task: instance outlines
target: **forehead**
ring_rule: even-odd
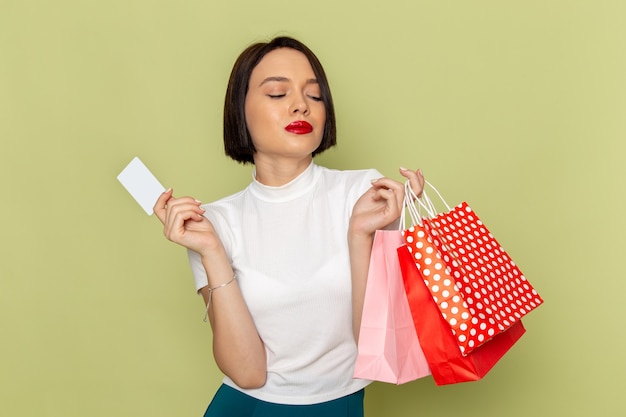
[[[300,78],[316,78],[307,57],[302,52],[289,48],[278,48],[266,54],[252,71],[250,78],[252,85],[257,81],[261,81],[268,77],[285,77],[291,79]]]

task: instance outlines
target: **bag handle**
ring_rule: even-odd
[[[405,183],[404,207],[401,214],[400,227],[404,227],[405,221],[405,211],[408,211],[413,225],[423,226],[422,218],[434,218],[437,214],[437,210],[434,204],[428,195],[426,189],[424,189],[419,197],[413,191],[408,180]],[[426,180],[425,184],[429,186],[437,195],[448,211],[452,210],[441,194],[431,183]],[[426,213],[426,215],[422,216],[421,212],[422,208]]]
[[[447,211],[451,211],[450,207],[439,191],[429,182],[425,180],[425,184],[429,186],[437,195],[447,210]],[[437,212],[434,205],[430,199],[427,195],[425,191],[422,194],[422,195],[424,202],[424,203],[428,204],[429,208],[430,208],[432,213],[436,214]]]
[[[408,210],[411,221],[411,225],[416,225],[423,226],[422,217],[419,211],[419,206],[415,206],[415,201],[418,199],[410,186],[408,179],[405,184],[404,200],[399,225],[399,229],[401,230],[405,228],[405,214]]]

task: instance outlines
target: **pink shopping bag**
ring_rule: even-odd
[[[358,353],[353,377],[390,383],[401,384],[427,376],[431,374],[429,367],[419,342],[405,290],[396,249],[404,244],[400,230],[390,231],[379,230],[375,234],[371,255],[358,344]]]

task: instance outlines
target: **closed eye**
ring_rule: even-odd
[[[268,98],[269,97],[273,99],[277,99],[280,98],[285,97],[286,94],[268,94]]]

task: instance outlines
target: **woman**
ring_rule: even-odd
[[[213,333],[213,351],[216,362],[225,375],[223,383],[204,416],[363,416],[363,390],[369,381],[353,379],[353,371],[373,232],[396,223],[402,208],[404,185],[373,170],[349,171],[330,170],[314,164],[313,157],[336,144],[334,109],[327,79],[318,58],[304,45],[293,38],[279,37],[269,42],[252,45],[241,54],[233,68],[226,95],[224,118],[224,138],[226,154],[237,161],[255,165],[252,183],[243,191],[205,206],[191,197],[174,198],[170,188],[157,200],[155,212],[164,225],[164,233],[168,239],[187,248],[198,291],[204,298]],[[420,172],[400,169],[417,194],[421,193],[424,180]]]

